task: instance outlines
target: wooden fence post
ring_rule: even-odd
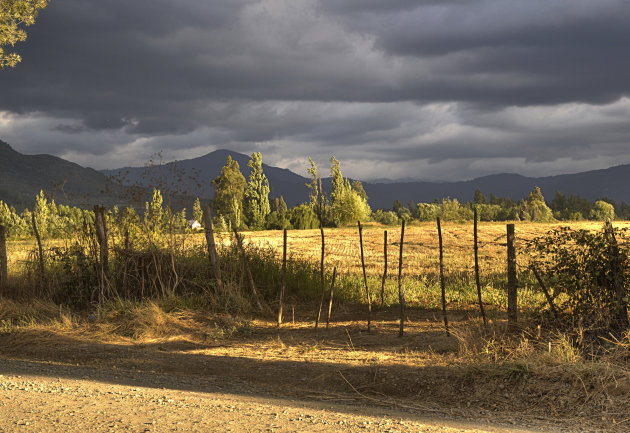
[[[331,285],[329,293],[329,303],[328,308],[326,325],[326,329],[328,329],[330,320],[333,302],[334,291],[334,287],[336,278],[336,265],[333,270],[332,282]]]
[[[283,309],[284,296],[286,283],[286,277],[287,255],[287,229],[283,229],[283,254],[281,276],[281,282],[279,300],[279,309],[278,311],[277,324],[279,328],[282,323]]]
[[[4,225],[0,225],[0,290],[4,290],[7,286],[8,264],[8,260],[6,240],[6,229]]]
[[[325,294],[324,279],[324,271],[325,249],[325,240],[323,226],[321,226],[321,220],[320,222],[321,246],[321,254],[320,271],[321,293],[321,297],[318,311],[315,324],[315,329],[317,329],[320,320],[322,307],[323,307],[323,303]]]
[[[402,277],[403,255],[404,234],[405,228],[405,221],[403,218],[401,229],[400,248],[399,257],[398,280],[398,289],[400,309],[400,319],[399,332],[398,336],[402,337],[404,333],[404,324],[406,303],[405,298],[405,294],[404,289],[402,285]]]
[[[107,226],[105,216],[105,211],[103,206],[97,205],[94,207],[95,219],[95,229],[99,246],[99,306],[103,303],[105,295],[105,290],[109,280],[108,246]]]
[[[384,298],[385,286],[388,268],[388,242],[387,240],[388,236],[388,232],[386,229],[384,232],[384,271],[382,279],[381,294],[381,309],[384,305]]]
[[[615,236],[613,227],[609,219],[607,220],[605,230],[610,239],[611,268],[613,275],[613,286],[615,293],[615,302],[616,306],[615,311],[615,319],[617,327],[622,331],[627,329],[630,325],[627,311],[628,307],[626,298],[627,292],[623,280],[623,271],[620,256],[619,247]]]
[[[359,220],[358,222],[358,226],[360,241],[361,262],[362,264],[363,277],[368,307],[367,329],[369,333],[371,330],[371,297],[367,281],[365,264],[362,234],[362,230],[363,228]]]
[[[483,306],[481,290],[479,270],[478,249],[478,213],[476,207],[474,210],[474,255],[475,277],[476,282],[478,297],[478,301],[484,325],[487,324],[487,321],[484,308]]]
[[[223,285],[221,275],[221,273],[214,235],[210,206],[206,206],[203,211],[203,220],[208,253],[211,268],[216,282],[217,288],[219,291],[223,291]]]
[[[517,322],[517,290],[516,267],[515,233],[515,228],[514,224],[507,224],[507,278],[508,312],[508,326],[511,327],[515,326]]]
[[[237,230],[233,227],[233,231],[236,238],[237,244],[242,256],[242,261],[245,269],[245,273],[256,304],[259,311],[263,311],[264,309],[259,297],[258,294],[250,267],[249,266],[245,251],[243,246],[242,239]]]
[[[36,222],[35,213],[31,213],[32,219],[32,224],[35,236],[37,241],[39,254],[39,270],[40,287],[41,289],[44,285],[45,278],[44,273],[44,260],[42,244],[40,235],[37,226]]]
[[[553,301],[552,297],[547,289],[545,284],[538,272],[536,266],[532,263],[530,267],[542,290],[546,298],[552,312],[556,320],[559,318],[557,310]]]
[[[450,337],[446,307],[445,284],[444,272],[443,259],[443,241],[441,227],[441,222],[439,216],[437,219],[437,226],[439,242],[439,265],[440,281],[442,301],[443,318],[445,327],[446,335]]]

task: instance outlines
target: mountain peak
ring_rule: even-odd
[[[14,151],[14,149],[7,143],[1,140],[0,141],[0,151]]]

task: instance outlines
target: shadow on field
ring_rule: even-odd
[[[457,358],[458,342],[455,337],[446,337],[439,312],[409,310],[406,336],[397,338],[398,324],[393,309],[375,312],[373,319],[374,332],[366,333],[365,321],[357,322],[357,312],[339,312],[329,330],[314,330],[312,322],[288,323],[279,330],[269,321],[254,321],[231,338],[202,342],[178,340],[138,343],[114,343],[96,339],[87,333],[77,335],[41,328],[28,328],[9,334],[0,335],[0,374],[88,379],[105,383],[198,392],[218,392],[239,395],[273,396],[285,399],[288,405],[304,404],[300,400],[320,400],[332,402],[358,401],[366,404],[413,409],[410,413],[437,414],[462,417],[531,422],[552,417],[557,420],[576,416],[575,407],[595,418],[600,410],[577,382],[537,375],[520,364],[466,364]],[[452,324],[464,324],[469,316],[468,311],[449,315]]]

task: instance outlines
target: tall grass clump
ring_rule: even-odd
[[[73,237],[50,244],[44,250],[44,273],[40,272],[38,251],[34,250],[27,256],[17,275],[14,271],[11,283],[5,295],[17,299],[42,299],[69,306],[76,309],[90,309],[106,301],[130,301],[180,299],[204,299],[202,308],[233,313],[254,312],[256,304],[244,272],[245,262],[251,270],[261,301],[271,309],[277,305],[281,276],[281,263],[273,248],[246,243],[243,257],[234,238],[224,238],[217,244],[223,284],[217,285],[208,259],[206,246],[199,242],[199,237],[185,231],[167,228],[160,231],[135,219],[123,218],[119,214],[108,217],[109,244],[109,258],[104,290],[100,286],[100,255],[92,218],[86,218]],[[287,297],[295,302],[316,299],[321,291],[319,267],[306,258],[290,257],[287,264]],[[356,300],[356,283],[350,277],[337,280],[336,299]],[[325,286],[329,288],[332,272],[327,271]],[[104,291],[104,300],[98,297]]]

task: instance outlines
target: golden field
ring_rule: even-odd
[[[407,290],[407,299],[412,304],[435,308],[439,303],[439,255],[437,227],[435,223],[415,223],[406,227],[403,248],[403,283]],[[476,292],[474,278],[473,223],[442,222],[445,273],[449,301],[452,307],[464,308],[476,302]],[[387,227],[372,223],[364,225],[363,236],[366,270],[373,298],[380,299],[381,278],[384,268],[384,230],[388,231],[388,274],[385,296],[389,303],[397,303],[397,282],[400,241],[400,227]],[[505,305],[504,287],[506,267],[506,222],[480,222],[478,230],[481,283],[484,291],[484,301],[491,305]],[[324,228],[325,246],[325,267],[329,274],[335,266],[339,275],[348,280],[352,280],[356,290],[362,286],[361,260],[358,227]],[[564,226],[574,229],[601,230],[602,222],[581,222],[537,223],[515,222],[517,257],[519,271],[525,271],[527,260],[525,255],[526,241],[545,234],[551,230]],[[287,248],[289,258],[307,260],[319,266],[321,255],[321,238],[319,230],[289,230]],[[279,262],[282,257],[282,230],[277,230],[243,232],[245,243],[271,249]],[[20,240],[8,242],[9,268],[19,268],[36,249],[35,240]],[[523,278],[520,284],[521,299],[524,306],[538,304],[540,300],[539,289],[527,278]],[[179,241],[186,246],[200,245],[206,241],[202,232],[178,237]],[[48,240],[43,243],[45,248],[70,245],[73,240]],[[231,237],[228,233],[217,233],[218,244],[229,245]],[[630,221],[615,221],[615,227],[630,228]],[[362,292],[358,292],[353,297],[358,300],[363,298]]]

